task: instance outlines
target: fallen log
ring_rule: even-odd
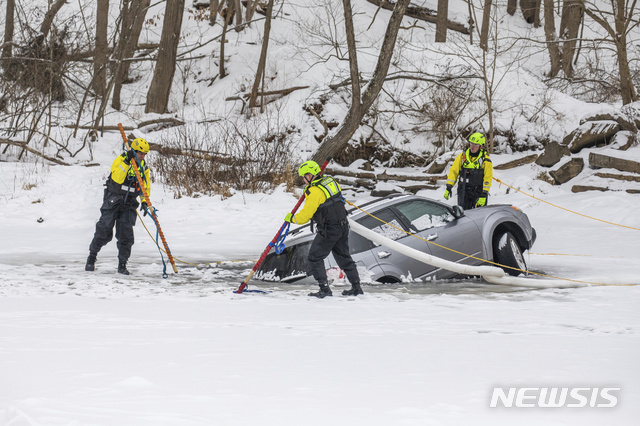
[[[437,19],[437,11],[432,10],[424,7],[409,5],[405,13],[405,16],[436,24]],[[469,30],[465,25],[453,21],[447,20],[447,28],[454,31],[467,35],[469,34]],[[393,11],[395,4],[385,0],[366,0],[370,3],[387,10]]]
[[[0,144],[5,144],[19,147],[33,154],[41,157],[56,164],[61,165],[68,166],[71,165],[55,158],[46,155],[28,146],[26,142],[18,141],[14,141],[6,139],[0,139]]]

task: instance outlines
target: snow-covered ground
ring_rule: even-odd
[[[102,197],[102,179],[119,146],[114,133],[111,147],[105,144],[100,167],[71,167],[0,163],[0,425],[8,425],[376,425],[633,425],[640,416],[640,338],[640,286],[596,285],[581,288],[536,290],[488,285],[478,280],[428,283],[408,282],[391,286],[367,284],[362,298],[338,296],[345,283],[334,284],[334,298],[319,300],[307,296],[308,286],[249,284],[270,293],[233,294],[297,198],[279,188],[271,194],[236,194],[230,198],[210,197],[176,199],[158,183],[151,192],[164,232],[176,258],[200,267],[179,262],[179,273],[162,280],[162,262],[153,241],[138,222],[129,277],[116,274],[115,241],[102,249],[94,274],[82,270]],[[530,269],[555,276],[608,284],[638,284],[638,230],[614,226],[572,214],[494,183],[490,203],[512,203],[526,211],[539,237],[527,259]],[[569,184],[556,188],[535,179],[539,166],[531,165],[495,173],[498,179],[546,201],[577,212],[640,229],[639,195],[618,191],[571,194]],[[616,388],[616,407],[548,408],[489,408],[495,388],[579,388]],[[510,161],[514,155],[495,155],[494,164]],[[442,197],[441,190],[420,192],[425,196]],[[153,233],[153,223],[146,217],[144,222]],[[357,204],[367,199],[349,196]]]

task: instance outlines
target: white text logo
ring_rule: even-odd
[[[510,408],[514,407],[523,408],[531,408],[535,407],[544,408],[558,408],[562,407],[573,408],[589,407],[606,408],[611,408],[616,406],[618,402],[618,397],[614,393],[619,392],[622,388],[607,387],[601,388],[579,387],[570,388],[562,387],[544,387],[500,388],[498,387],[493,389],[490,405],[491,408],[502,407]]]

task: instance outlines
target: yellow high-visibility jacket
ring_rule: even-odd
[[[338,183],[332,178],[327,176],[319,178],[314,181],[306,188],[305,193],[306,197],[303,209],[292,218],[293,223],[298,224],[304,224],[310,221],[320,206],[323,203],[333,196],[341,192],[341,189]]]
[[[466,151],[461,152],[456,158],[448,174],[447,185],[455,186],[461,171],[469,171],[470,178],[464,176],[460,176],[461,179],[467,179],[466,185],[482,186],[484,191],[488,193],[492,183],[493,169],[492,162],[485,150],[481,149],[476,157],[471,157],[470,149],[467,148]],[[482,170],[482,177],[480,177],[480,170]],[[478,176],[476,179],[474,175]]]
[[[138,186],[137,179],[132,165],[125,162],[127,156],[126,153],[118,156],[113,162],[110,171],[111,171],[110,178],[116,185],[112,185],[125,192],[135,192],[140,198],[141,202],[145,201],[144,195],[141,191],[137,190]],[[142,160],[141,165],[138,169],[143,180],[145,190],[148,195],[150,195],[150,172],[144,160]]]

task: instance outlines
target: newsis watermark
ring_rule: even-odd
[[[595,408],[612,408],[617,406],[621,387],[511,387],[507,388],[495,387],[492,393],[490,404],[490,408],[582,408],[586,407]]]

